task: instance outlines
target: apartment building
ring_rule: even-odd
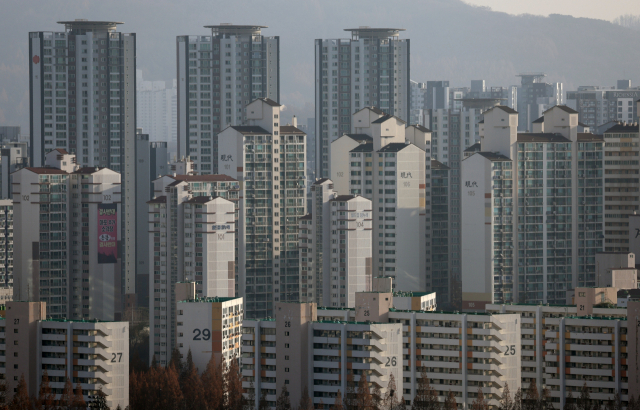
[[[431,212],[430,216],[431,222],[431,247],[426,250],[430,252],[431,264],[431,290],[436,292],[438,305],[451,307],[455,304],[454,291],[455,278],[450,261],[450,229],[451,225],[450,216],[450,203],[451,199],[449,182],[450,178],[450,168],[436,160],[431,160]],[[459,283],[459,274],[456,279]]]
[[[605,210],[604,220],[605,224],[605,251],[618,252],[629,252],[629,217],[640,210],[639,148],[640,136],[638,123],[617,123],[603,133],[605,144],[604,152],[605,194],[604,202]]]
[[[532,131],[532,125],[533,121],[539,118],[545,111],[554,106],[564,104],[564,92],[562,83],[550,83],[544,82],[545,73],[534,73],[529,72],[516,75],[521,78],[521,83],[518,87],[517,94],[518,95],[517,104],[518,120],[518,131],[527,132]]]
[[[307,387],[316,407],[322,403],[326,409],[333,405],[338,391],[344,396],[347,386],[347,376],[353,370],[355,383],[364,372],[368,381],[385,393],[391,373],[395,377],[396,393],[405,405],[412,405],[423,366],[441,401],[452,391],[459,405],[470,406],[480,388],[491,406],[496,406],[506,382],[512,391],[520,387],[521,370],[520,347],[521,330],[518,316],[434,312],[420,302],[436,295],[411,295],[387,292],[356,293],[356,308],[316,308],[315,304],[279,304],[275,319],[245,321],[243,325],[243,388],[254,388],[258,398],[265,389],[270,406],[274,407],[276,398],[283,386],[287,385],[292,403],[299,399],[300,392]],[[296,341],[289,342],[291,335],[296,335]]]
[[[149,276],[150,361],[154,356],[159,365],[166,365],[176,344],[176,302],[185,299],[180,293],[177,284],[189,282],[194,284],[193,297],[235,297],[236,229],[236,205],[238,201],[239,185],[237,181],[225,175],[177,175],[162,177],[154,181],[154,192],[165,194],[148,201],[148,212],[149,252],[154,271]]]
[[[601,306],[602,299],[598,296],[608,289],[576,288],[575,305],[490,304],[486,306],[487,314],[504,313],[520,315],[522,323],[522,388],[526,389],[534,379],[538,387],[544,385],[549,389],[555,409],[563,409],[569,391],[575,399],[586,382],[593,404],[612,400],[615,394],[619,392],[623,405],[638,391],[637,370],[638,355],[633,346],[637,346],[637,326],[630,326],[628,317],[637,316],[639,301],[629,300],[627,308]]]
[[[194,170],[202,174],[217,174],[223,171],[219,168],[218,145],[218,134],[229,126],[243,124],[247,119],[245,108],[249,103],[257,98],[266,98],[276,101],[280,101],[279,50],[279,37],[265,37],[261,32],[266,26],[222,24],[204,27],[211,30],[211,35],[198,35],[178,36],[176,40],[177,62],[177,107],[178,157],[190,156],[194,163]]]
[[[604,143],[602,137],[578,132],[577,112],[565,106],[557,106],[545,112],[544,129],[538,133],[517,133],[518,113],[508,107],[497,106],[484,113],[484,134],[481,141],[481,151],[465,159],[462,164],[462,198],[462,226],[465,233],[462,244],[462,259],[463,309],[482,310],[486,303],[513,302],[564,304],[569,290],[579,286],[595,286],[595,254],[603,249],[603,227]]]
[[[106,396],[106,403],[111,409],[116,407],[127,408],[129,401],[129,322],[114,322],[93,320],[73,321],[62,319],[47,319],[46,302],[13,301],[7,303],[4,317],[0,317],[0,336],[5,354],[0,357],[0,373],[7,384],[5,403],[10,401],[17,389],[18,381],[24,376],[30,396],[37,397],[44,370],[48,373],[49,382],[55,400],[59,400],[63,392],[66,380],[69,379],[74,387],[79,383],[86,403],[92,402],[91,397],[102,391]]]
[[[280,124],[281,105],[269,99],[256,99],[246,107],[247,123],[242,126],[230,126],[219,134],[219,155],[221,163],[220,171],[241,182],[238,225],[238,274],[237,283],[241,285],[238,290],[238,296],[244,297],[246,318],[273,316],[274,303],[280,301],[298,301],[300,285],[298,238],[298,219],[306,214],[306,134],[297,127],[295,119],[293,125]]]
[[[15,260],[14,291],[16,300],[39,300],[47,302],[47,315],[54,318],[99,318],[103,320],[113,320],[121,315],[123,284],[121,257],[118,244],[122,237],[121,228],[121,175],[107,168],[91,167],[79,168],[75,163],[75,156],[63,150],[52,150],[45,157],[45,167],[29,167],[21,169],[13,175],[13,185]]]
[[[136,70],[136,90],[137,96],[136,107],[137,111],[136,126],[145,130],[150,135],[152,141],[162,141],[171,143],[173,149],[175,150],[177,146],[177,82],[175,78],[169,88],[164,81],[146,81],[143,79],[142,70]]]
[[[27,142],[16,142],[3,140],[1,149],[0,150],[0,198],[5,199],[10,199],[12,196],[11,192],[12,180],[11,174],[29,165],[29,148]]]
[[[78,163],[88,167],[105,167],[122,174],[122,225],[121,254],[127,294],[134,293],[136,264],[135,243],[136,193],[135,168],[136,98],[135,81],[136,59],[136,33],[122,33],[116,30],[120,22],[78,20],[59,22],[65,26],[65,32],[29,32],[30,131],[30,157],[32,167],[42,167],[45,163],[45,155],[53,149],[62,149],[77,156]]]
[[[355,293],[371,290],[372,272],[372,202],[364,197],[351,195],[340,195],[334,190],[332,181],[328,179],[320,179],[311,186],[313,212],[299,219],[300,278],[300,301],[316,303],[321,306],[345,307],[355,307]]]
[[[449,224],[447,236],[449,240],[448,247],[449,253],[447,261],[450,277],[461,277],[461,198],[461,162],[464,158],[464,151],[480,140],[480,123],[482,119],[482,113],[485,108],[469,108],[464,106],[460,109],[437,109],[428,111],[427,123],[431,132],[431,158],[439,162],[448,169],[448,190],[449,194],[448,203],[448,214]]]
[[[13,290],[13,267],[14,239],[13,209],[14,207],[12,200],[7,199],[5,200],[0,200],[0,288],[4,290],[8,294],[5,296],[12,296]]]
[[[145,202],[153,198],[153,180],[167,174],[169,170],[167,142],[161,141],[149,141],[149,134],[145,134],[142,129],[138,127],[136,135],[136,153],[138,160],[136,164],[136,185],[137,197],[141,199],[136,202],[136,253],[137,265],[135,280],[135,294],[137,306],[149,307],[149,287],[148,289],[150,265],[148,224],[148,204]]]
[[[204,372],[212,356],[218,364],[222,359],[229,363],[232,359],[241,357],[240,349],[243,318],[244,311],[242,298],[228,297],[205,297],[181,300],[177,304],[177,344],[181,357],[185,359],[190,351],[195,365],[200,373]]]
[[[348,137],[344,136],[333,142],[331,149],[335,154],[332,158],[332,174],[342,187],[348,180],[349,194],[360,195],[372,201],[373,213],[373,276],[393,276],[398,290],[408,290],[425,291],[430,288],[428,269],[428,257],[426,257],[427,227],[426,187],[427,163],[431,135],[428,129],[420,126],[405,127],[405,122],[398,118],[367,107],[353,114],[353,125],[356,135]],[[373,177],[376,168],[378,178]],[[404,240],[400,241],[400,232]]]
[[[618,80],[617,86],[582,86],[578,87],[577,91],[568,91],[566,97],[567,101],[567,105],[579,112],[579,121],[591,127],[596,127],[611,121],[622,122],[638,122],[638,111],[635,103],[640,97],[640,87],[631,87],[631,80]]]
[[[345,133],[358,132],[353,129],[351,115],[365,107],[378,107],[382,110],[407,122],[411,111],[410,63],[410,39],[400,39],[399,34],[405,29],[391,28],[373,28],[363,26],[355,29],[344,29],[351,33],[351,39],[316,39],[315,44],[316,169],[316,178],[332,178],[331,143]]]

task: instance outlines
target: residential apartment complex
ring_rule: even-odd
[[[545,385],[549,390],[555,408],[562,409],[570,391],[574,398],[579,397],[582,387],[586,384],[593,404],[601,404],[612,399],[617,392],[625,406],[631,395],[637,396],[638,386],[637,326],[627,318],[637,316],[640,305],[639,301],[630,301],[627,308],[620,308],[600,306],[599,293],[607,289],[577,288],[576,292],[575,305],[554,305],[491,304],[486,306],[488,314],[503,313],[520,315],[522,336],[522,388],[526,389],[533,380],[537,386]]]
[[[605,228],[604,251],[629,252],[629,217],[640,210],[640,158],[639,149],[640,137],[638,124],[617,123],[603,133],[605,143],[604,152],[605,196],[604,200],[605,212],[604,216]]]
[[[430,288],[426,252],[427,227],[426,188],[427,155],[425,151],[430,147],[430,131],[422,127],[405,127],[405,123],[397,117],[386,115],[374,108],[366,107],[353,115],[353,126],[356,133],[341,137],[331,144],[332,156],[332,179],[340,188],[348,183],[350,194],[363,196],[372,201],[373,215],[372,262],[374,276],[389,276],[394,278],[394,285],[399,290],[425,291]]]
[[[482,310],[487,303],[515,302],[564,304],[568,291],[578,286],[595,286],[596,253],[603,250],[604,226],[604,140],[598,135],[578,133],[577,112],[565,106],[557,106],[545,112],[542,133],[517,133],[518,113],[508,107],[498,106],[484,113],[484,134],[481,141],[481,151],[466,158],[462,164],[463,196],[462,209],[462,259],[463,309]]]
[[[619,80],[617,87],[597,86],[580,86],[577,91],[567,91],[567,105],[571,107],[579,112],[579,120],[586,125],[592,127],[596,127],[611,121],[624,122],[638,122],[638,113],[636,105],[636,101],[640,98],[640,87],[631,87],[631,82],[628,80]]]
[[[548,83],[544,82],[545,73],[522,73],[517,76],[521,78],[521,84],[518,88],[517,93],[517,107],[512,107],[518,111],[518,131],[532,131],[532,125],[533,121],[540,117],[546,110],[556,105],[560,105],[564,103],[564,92],[562,83]]]
[[[170,143],[174,151],[177,147],[177,83],[174,78],[171,88],[167,87],[164,81],[143,81],[142,70],[136,70],[136,89],[137,97],[136,126],[142,129],[151,136],[151,141],[162,141]]]
[[[8,200],[0,200],[0,288],[5,289],[7,293],[12,293],[13,283],[13,260],[14,246],[13,201]]]
[[[223,359],[229,364],[234,357],[241,357],[240,349],[243,318],[244,311],[242,298],[228,297],[206,297],[200,298],[185,299],[177,303],[177,347],[185,360],[190,350],[194,363],[200,372],[204,371],[213,356],[217,364]]]
[[[218,165],[218,133],[231,125],[242,125],[247,119],[246,106],[257,98],[268,98],[275,101],[280,100],[279,55],[279,37],[264,37],[261,32],[264,26],[222,24],[214,26],[205,26],[211,30],[211,35],[200,35],[178,36],[176,40],[177,64],[177,107],[178,157],[190,156],[194,163],[194,170],[203,174],[217,174],[222,172]]]
[[[106,167],[122,174],[122,237],[120,245],[126,289],[125,293],[134,293],[136,260],[135,247],[135,224],[136,208],[135,165],[136,157],[135,144],[136,122],[136,34],[117,32],[118,22],[77,20],[58,23],[65,25],[65,32],[29,32],[30,133],[30,150],[31,166],[42,167],[45,162],[45,154],[54,149],[62,149],[76,155],[78,163],[88,167]]]
[[[45,158],[45,167],[29,167],[21,169],[13,175],[14,232],[15,248],[14,296],[16,300],[38,300],[47,302],[47,316],[55,318],[97,318],[101,320],[114,320],[122,313],[122,297],[124,286],[119,243],[122,239],[121,222],[121,175],[107,168],[91,167],[79,168],[75,163],[75,156],[59,149],[48,152]]]
[[[256,99],[246,107],[247,125],[228,127],[218,135],[219,145],[220,172],[237,180],[241,183],[238,224],[238,248],[244,250],[238,254],[238,272],[237,283],[243,285],[238,288],[238,296],[244,297],[246,316],[250,318],[272,316],[275,301],[298,301],[300,285],[298,238],[298,219],[306,214],[306,135],[294,125],[280,124],[281,105],[269,99]]]
[[[196,297],[234,297],[236,290],[235,268],[236,254],[236,205],[238,201],[239,185],[237,181],[225,175],[177,175],[161,177],[154,182],[155,192],[165,194],[158,196],[148,202],[149,253],[153,269],[149,277],[150,362],[153,356],[160,365],[166,365],[170,359],[171,352],[176,346],[176,303],[187,298],[188,294],[182,294],[178,284],[194,283],[192,299]]]
[[[12,197],[11,190],[13,180],[11,174],[22,168],[29,166],[29,148],[27,142],[19,142],[3,141],[0,151],[0,199],[9,199]]]
[[[0,373],[7,384],[5,403],[11,401],[21,377],[24,376],[30,397],[37,397],[44,371],[48,373],[49,383],[55,400],[60,400],[67,377],[74,387],[79,383],[86,403],[101,390],[106,396],[106,404],[111,408],[126,408],[129,403],[129,322],[110,322],[94,320],[86,321],[69,321],[65,319],[47,319],[46,302],[33,302],[15,301],[8,302],[4,317],[0,317],[0,330],[1,346],[5,354],[0,357]]]
[[[371,290],[372,270],[372,204],[370,200],[360,196],[340,195],[334,190],[332,181],[328,179],[321,179],[312,184],[312,212],[299,219],[300,276],[300,302],[313,302],[321,306],[338,307],[355,307],[355,293]]]
[[[338,391],[345,395],[350,372],[356,384],[363,373],[372,387],[377,386],[385,395],[391,375],[395,378],[397,396],[408,406],[415,396],[421,372],[424,368],[441,401],[452,391],[457,403],[468,406],[476,398],[479,387],[491,406],[496,406],[506,383],[513,392],[519,387],[521,377],[520,324],[518,315],[442,313],[434,312],[428,307],[421,305],[422,296],[407,295],[388,292],[356,293],[356,308],[318,308],[312,303],[281,303],[276,305],[275,319],[245,320],[243,324],[242,349],[243,387],[249,392],[252,387],[256,398],[266,391],[269,406],[274,407],[277,395],[286,384],[292,402],[298,401],[302,390],[306,387],[316,407],[322,405],[327,409],[333,405]]]
[[[351,33],[351,39],[316,39],[315,50],[316,170],[316,178],[330,178],[332,173],[331,143],[344,134],[356,132],[352,127],[351,115],[365,107],[378,107],[385,112],[407,121],[411,110],[410,64],[410,39],[400,39],[398,34],[405,29],[360,27],[355,29],[344,29]]]

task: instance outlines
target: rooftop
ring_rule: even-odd
[[[363,143],[365,144],[361,144],[351,150],[350,152],[373,152],[373,143]]]
[[[509,114],[516,114],[519,113],[515,110],[507,106],[501,105],[497,105],[492,108],[493,109],[500,109],[508,113]],[[491,110],[490,108],[489,112]]]
[[[379,152],[398,152],[412,144],[398,143],[389,143],[377,151]]]
[[[305,135],[307,134],[303,131],[294,126],[288,125],[283,125],[285,126],[280,126],[280,135],[299,134]]]
[[[371,107],[365,107],[361,109],[358,111],[357,112],[367,109],[371,110],[372,111],[377,114],[381,115],[385,115],[384,111],[383,111],[377,107],[373,106],[369,106]]]
[[[556,108],[558,108],[570,114],[578,114],[578,112],[569,107],[565,105],[557,105],[543,112],[543,115],[547,112]]]
[[[218,303],[230,301],[238,299],[242,299],[242,297],[205,297],[201,298],[191,299],[186,300],[178,301],[178,303]]]
[[[611,127],[607,129],[604,133],[638,133],[639,131],[639,125],[636,123],[628,123],[618,122]]]
[[[26,169],[37,174],[44,174],[42,175],[51,174],[69,174],[65,171],[61,170],[57,168],[49,167],[27,167],[24,169]]]
[[[480,155],[491,161],[510,161],[512,160],[508,157],[498,153],[490,152],[478,152],[476,153]]]
[[[328,178],[322,178],[317,180],[312,184],[315,185],[319,185],[325,183],[323,182],[332,181]]]
[[[237,182],[237,180],[227,175],[219,174],[215,174],[211,175],[181,175],[169,176],[177,181],[194,182],[211,182],[226,181],[230,181]]]
[[[536,124],[534,123],[544,123],[544,116],[542,116],[532,122],[532,123]]]
[[[431,169],[442,170],[450,170],[450,168],[442,163],[436,160],[431,159]]]
[[[161,196],[154,198],[149,201],[147,201],[148,204],[157,203],[166,203],[166,196]]]
[[[410,127],[414,127],[420,131],[427,133],[431,133],[432,131],[429,129],[419,124],[416,124],[408,126]]]
[[[231,126],[231,128],[245,135],[271,135],[271,133],[263,128],[259,126]]]
[[[358,142],[370,142],[373,140],[372,137],[366,134],[358,134],[353,133],[349,134],[343,134],[343,136],[346,136]]]
[[[385,114],[385,115],[373,121],[372,124],[380,124],[385,122],[390,119],[394,118],[404,124],[406,123],[406,122],[399,118],[389,114]]]
[[[340,202],[348,201],[355,198],[355,196],[353,195],[339,195],[331,199],[331,201],[335,201]]]
[[[563,136],[559,134],[553,133],[517,133],[517,142],[554,142],[558,143],[571,142],[570,140]]]
[[[480,143],[476,143],[472,145],[471,146],[464,150],[464,152],[479,152],[481,148],[481,144]]]

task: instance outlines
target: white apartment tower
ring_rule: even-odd
[[[29,32],[30,119],[31,139],[30,149],[31,165],[35,167],[43,167],[46,153],[54,149],[63,149],[77,156],[78,163],[90,167],[106,167],[122,174],[123,237],[121,243],[126,293],[135,293],[135,223],[135,209],[136,195],[135,182],[136,86],[136,34],[117,32],[117,25],[124,23],[78,19],[74,21],[58,22],[66,27],[64,32]]]
[[[13,263],[14,241],[13,208],[14,206],[12,200],[8,199],[0,200],[0,288],[7,289],[7,293],[11,291],[12,293],[13,281]]]
[[[297,301],[299,297],[298,219],[306,214],[306,134],[298,128],[295,119],[293,125],[280,124],[281,106],[272,100],[263,98],[252,101],[246,108],[247,122],[242,126],[229,126],[218,135],[219,147],[220,172],[239,180],[241,188],[238,222],[238,296],[244,296],[246,317],[267,317],[273,313],[274,301]]]
[[[235,293],[235,238],[236,222],[235,217],[238,188],[238,182],[225,175],[177,175],[162,177],[153,182],[155,191],[164,194],[149,201],[149,254],[153,270],[149,276],[150,361],[154,356],[159,364],[166,365],[176,344],[176,305],[184,296],[176,284],[193,283],[193,295],[199,297],[233,297]]]
[[[578,132],[578,112],[564,106],[557,106],[545,111],[543,127],[538,133],[517,133],[518,113],[511,108],[498,105],[485,113],[484,134],[481,141],[481,151],[466,158],[462,164],[462,231],[462,291],[463,309],[483,309],[486,303],[502,303],[509,302],[565,304],[567,292],[579,286],[595,286],[595,253],[603,250],[604,226],[604,142],[602,137]]]
[[[211,29],[211,35],[177,36],[177,104],[178,156],[190,156],[194,163],[194,170],[203,174],[213,174],[222,173],[218,166],[218,133],[231,125],[241,125],[248,118],[244,107],[257,98],[267,98],[278,102],[280,98],[279,57],[279,37],[264,37],[260,31],[267,26],[222,24],[205,27]]]
[[[142,70],[136,70],[137,79],[136,81],[137,103],[137,127],[142,129],[151,136],[150,141],[164,141],[170,143],[174,149],[177,142],[177,90],[176,79],[173,80],[171,89],[167,87],[165,81],[143,81]]]
[[[122,277],[120,249],[118,245],[122,238],[121,225],[121,175],[107,168],[92,167],[78,168],[74,156],[60,149],[48,152],[45,158],[45,167],[26,167],[15,173],[13,186],[15,259],[14,290],[15,300],[47,302],[47,315],[54,318],[115,320],[122,311],[122,293],[124,285]]]
[[[299,219],[300,271],[300,301],[317,303],[322,306],[335,307],[354,307],[356,292],[371,291],[372,271],[371,243],[372,229],[372,204],[370,200],[360,196],[348,195],[340,195],[334,190],[332,181],[328,179],[320,179],[311,186],[313,212]]]
[[[373,236],[372,240],[373,276],[392,276],[398,290],[425,291],[431,287],[427,272],[426,241],[427,230],[426,193],[426,149],[430,147],[430,132],[423,127],[405,127],[405,122],[396,117],[382,114],[378,110],[366,107],[353,115],[353,127],[356,133],[341,137],[331,144],[332,156],[332,175],[337,184],[348,185],[350,194],[362,196],[372,201],[373,219]]]
[[[316,174],[318,178],[329,178],[331,174],[331,143],[344,134],[356,132],[352,127],[351,115],[365,107],[378,107],[385,112],[408,122],[411,108],[410,63],[410,39],[400,39],[398,34],[405,29],[360,27],[355,29],[344,29],[351,33],[351,39],[315,39],[316,163]]]

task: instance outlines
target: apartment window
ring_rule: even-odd
[[[285,369],[285,372],[289,372],[289,368],[287,366]],[[17,369],[17,364],[16,367]]]
[[[285,348],[289,348],[289,344],[287,343],[285,343]]]

